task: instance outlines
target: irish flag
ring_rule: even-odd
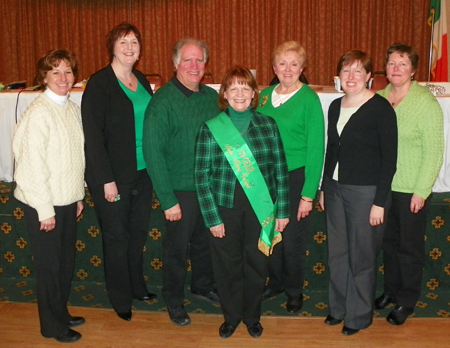
[[[430,81],[448,81],[448,62],[447,39],[446,13],[445,0],[431,0],[430,9],[430,15],[427,23],[432,27],[432,42],[431,44],[432,48],[430,66]]]

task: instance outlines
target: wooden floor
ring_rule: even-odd
[[[84,335],[81,340],[69,345],[73,347],[105,347],[111,348],[120,347],[135,348],[146,347],[182,348],[199,347],[271,347],[309,347],[406,347],[410,348],[423,347],[450,347],[450,319],[411,318],[403,326],[395,327],[386,322],[385,318],[376,318],[372,326],[351,337],[347,337],[341,334],[341,326],[329,327],[323,323],[323,318],[283,317],[264,317],[261,322],[265,330],[260,338],[254,339],[248,335],[245,325],[241,324],[233,336],[225,340],[218,337],[218,329],[223,320],[220,315],[191,314],[192,324],[185,327],[177,327],[170,322],[167,313],[160,313],[145,311],[135,311],[131,323],[120,320],[112,310],[81,307],[70,307],[71,314],[77,316],[85,316],[87,323],[75,329]],[[32,304],[0,302],[0,347],[11,347],[35,348],[68,346],[53,339],[47,339],[40,336],[36,305]]]

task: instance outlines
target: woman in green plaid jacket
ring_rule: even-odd
[[[278,128],[274,120],[255,111],[259,98],[258,89],[254,78],[248,69],[236,66],[227,73],[222,83],[219,94],[219,107],[225,111],[202,126],[199,132],[196,145],[195,166],[196,185],[200,206],[206,225],[210,230],[209,239],[215,277],[225,321],[219,329],[219,335],[223,338],[229,338],[242,320],[246,326],[251,337],[259,337],[263,331],[260,321],[261,297],[267,273],[267,255],[275,243],[281,240],[280,234],[289,221],[288,176],[286,160]],[[275,226],[275,233],[269,237],[269,242],[264,242],[262,227],[267,225],[260,217],[261,199],[251,197],[248,192],[254,185],[258,186],[256,192],[266,191],[272,213],[265,221]],[[233,152],[233,145],[238,149],[234,152],[242,155],[245,147],[250,159],[244,156],[241,163],[238,158],[230,159],[226,157]],[[259,181],[255,177],[258,167],[260,172]],[[249,164],[253,156],[256,163]],[[244,176],[240,170],[247,171]],[[230,133],[232,137],[223,136]]]

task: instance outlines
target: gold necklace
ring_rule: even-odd
[[[286,94],[282,94],[277,92],[279,99],[280,99],[279,106],[283,105],[283,104],[289,100],[293,93],[294,93],[298,90],[300,81],[297,81],[295,85],[295,87],[293,91]],[[285,97],[283,100],[282,95],[286,96]],[[281,83],[279,86],[281,90]]]
[[[130,76],[132,77],[128,78],[130,79],[122,77],[118,77],[122,82],[124,84],[130,86],[128,87],[132,87],[133,85],[133,75]]]

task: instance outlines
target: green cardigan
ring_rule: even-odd
[[[145,114],[144,125],[143,154],[147,165],[147,170],[150,176],[157,196],[160,201],[162,209],[166,210],[178,204],[174,191],[195,191],[194,168],[194,159],[195,143],[198,131],[201,125],[208,120],[216,116],[220,111],[218,104],[218,95],[216,91],[209,87],[201,84],[201,91],[188,96],[171,81],[157,91],[151,100]]]
[[[265,115],[271,116],[277,123],[281,136],[286,156],[289,172],[305,166],[305,182],[301,194],[306,197],[315,199],[321,176],[324,159],[324,117],[320,101],[317,95],[311,88],[304,84],[300,90],[285,103],[278,107],[273,107],[271,98],[272,92],[276,86],[271,86],[265,89],[261,92],[259,105],[257,111]]]
[[[436,98],[424,87],[414,81],[411,88],[405,97],[395,109],[398,127],[398,146],[397,169],[393,179],[392,190],[398,192],[416,194],[425,199],[429,196],[443,163],[444,144],[443,129],[443,112]],[[377,92],[387,99],[391,87],[390,83],[385,89]]]

